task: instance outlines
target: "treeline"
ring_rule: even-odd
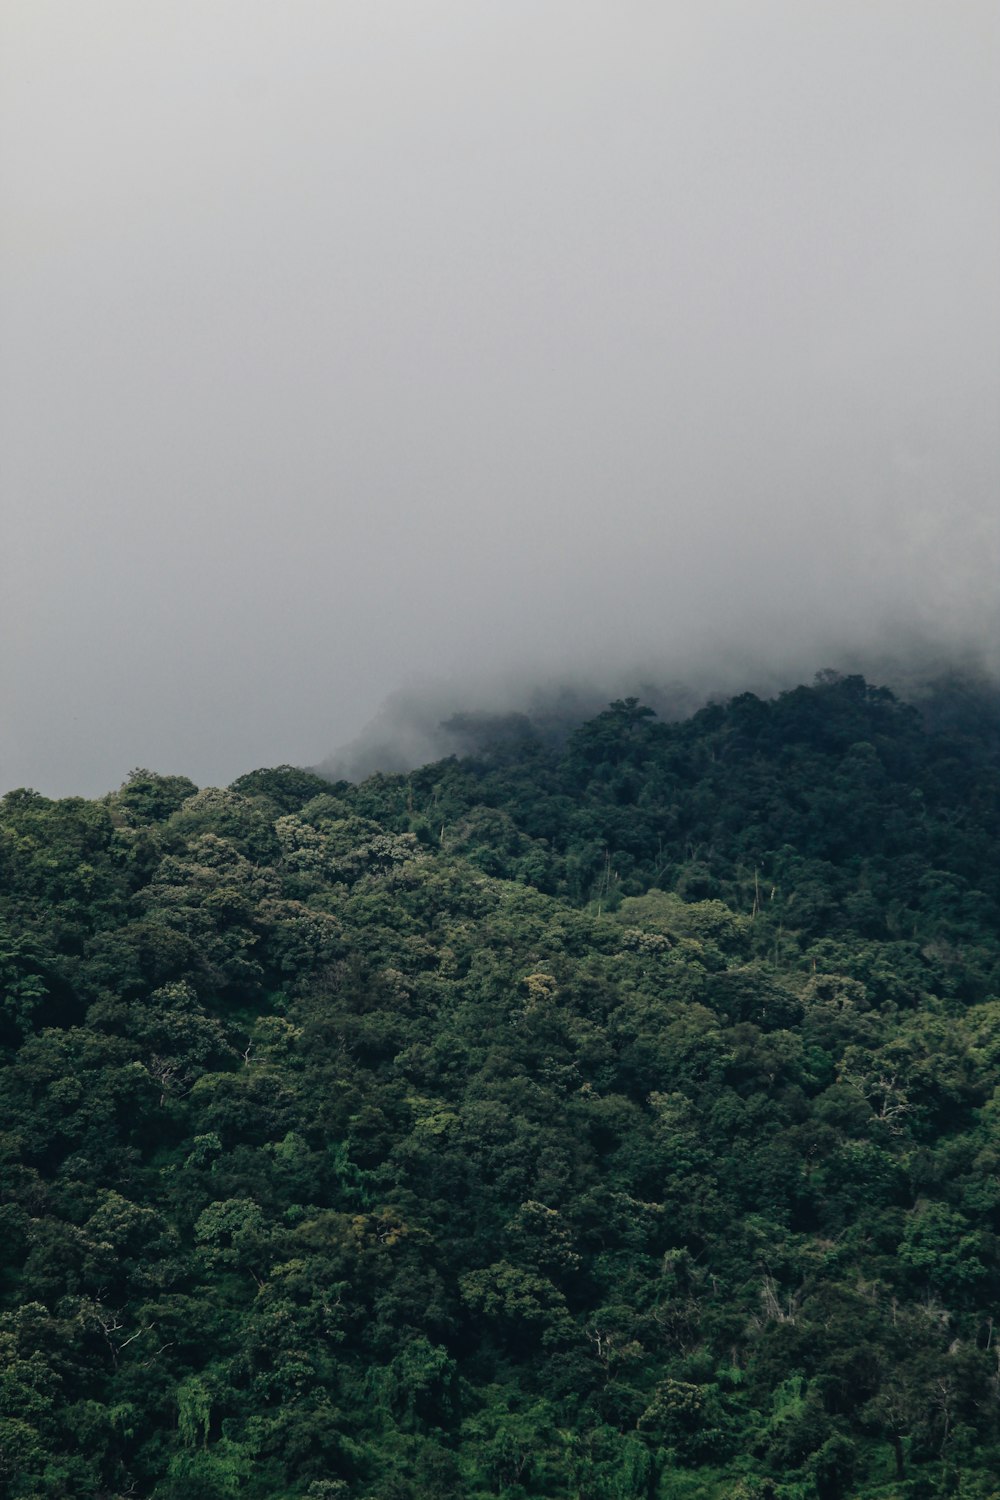
[[[507,1497],[672,1500],[990,1500],[1000,1466],[1000,884],[1000,734],[993,700],[949,686],[920,713],[861,679],[829,677],[767,703],[748,694],[671,725],[624,699],[557,744],[524,721],[490,722],[473,755],[351,787],[287,767],[250,773],[224,791],[142,771],[99,802],[11,792],[0,804],[0,1490],[14,1499],[149,1496],[164,1500]]]

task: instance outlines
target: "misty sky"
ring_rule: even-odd
[[[694,673],[726,659],[784,661],[808,674],[847,649],[907,632],[996,643],[1000,546],[1000,8],[989,0],[343,0],[4,0],[0,25],[1,790],[24,783],[54,794],[105,792],[138,764],[222,783],[259,764],[319,761],[400,686],[562,673]]]

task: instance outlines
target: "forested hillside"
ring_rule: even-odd
[[[990,693],[951,685],[918,710],[855,677],[828,676],[767,703],[749,694],[666,725],[633,700],[620,701],[557,744],[521,719],[486,724],[474,755],[350,786],[286,767],[247,774],[225,791],[143,771],[98,802],[11,792],[0,804],[0,1491],[15,1500],[156,1496],[156,1500],[448,1500],[452,1497],[713,1500],[989,1500],[1000,1484],[1000,720]]]

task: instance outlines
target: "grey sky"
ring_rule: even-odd
[[[0,27],[2,614],[0,789],[24,783],[55,793],[106,791],[138,763],[219,782],[259,764],[316,760],[357,730],[389,692],[418,680],[642,670],[682,675],[731,655],[811,670],[896,631],[996,642],[1000,539],[1000,10],[992,0],[605,0],[5,0]]]

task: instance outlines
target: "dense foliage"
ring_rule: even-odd
[[[859,679],[830,677],[767,703],[749,695],[665,725],[631,699],[615,704],[557,746],[522,722],[492,723],[477,754],[351,787],[286,767],[249,774],[224,791],[142,771],[101,802],[11,792],[0,805],[0,1491],[13,1498],[155,1496],[156,1500],[548,1497],[782,1500],[996,1495],[1000,1459],[1000,949],[1000,735],[988,696],[940,693],[925,716]]]

